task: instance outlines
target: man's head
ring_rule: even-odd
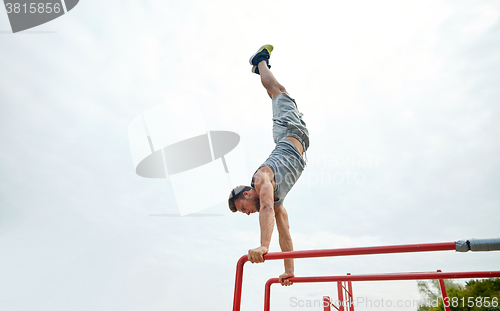
[[[260,202],[258,193],[252,187],[246,186],[238,186],[231,191],[228,201],[229,209],[233,212],[239,211],[249,215],[260,210]]]

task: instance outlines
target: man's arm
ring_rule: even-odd
[[[253,263],[260,262],[264,262],[263,255],[268,252],[272,234],[274,227],[275,216],[274,205],[274,195],[273,186],[271,182],[271,176],[274,176],[271,169],[267,168],[271,173],[267,172],[265,168],[262,168],[254,177],[255,190],[259,193],[260,203],[259,219],[261,232],[261,246],[255,249],[249,250],[248,259]]]
[[[275,207],[276,222],[279,234],[279,241],[282,252],[293,251],[293,244],[289,229],[289,225],[288,216],[286,209],[281,205]],[[280,276],[280,281],[283,285],[287,286],[293,283],[286,279],[294,276],[294,263],[293,259],[285,259],[284,262],[285,269],[285,273]]]
[[[259,218],[261,233],[261,245],[269,249],[269,248],[274,227],[275,216],[273,194],[273,189],[272,185],[270,181],[264,182],[261,186],[259,196],[260,194],[260,204]]]

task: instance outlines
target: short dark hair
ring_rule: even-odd
[[[234,203],[237,200],[243,197],[243,193],[252,189],[252,187],[243,185],[241,186],[235,187],[235,188],[231,190],[228,201],[229,208],[233,213],[236,212],[237,212],[237,210]]]

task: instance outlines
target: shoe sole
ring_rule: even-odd
[[[252,61],[255,56],[262,51],[262,50],[267,49],[269,53],[270,56],[273,50],[273,46],[269,44],[268,45],[264,45],[261,47],[259,49],[256,53],[252,55],[249,61],[250,65],[253,65]]]

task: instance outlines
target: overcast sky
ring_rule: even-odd
[[[0,310],[229,310],[232,306],[236,260],[249,249],[259,246],[258,215],[232,214],[223,203],[206,211],[219,217],[166,217],[179,212],[169,179],[146,179],[136,175],[128,138],[129,123],[143,112],[179,95],[197,95],[208,130],[232,130],[240,135],[250,183],[251,175],[273,150],[271,102],[247,60],[263,44],[274,44],[271,63],[274,74],[296,101],[312,136],[307,169],[286,199],[295,250],[456,241],[462,239],[500,237],[500,52],[500,4],[496,1],[161,1],[108,1],[82,0],[69,14],[25,32],[12,34],[5,9],[0,11]],[[432,253],[296,260],[296,276],[329,275],[417,271],[462,271],[499,270],[500,253],[467,253],[442,252]],[[262,309],[265,280],[283,273],[282,261],[245,266],[242,311]],[[289,288],[273,287],[272,310],[302,310],[290,305],[290,299],[320,299],[324,295],[337,296],[334,284],[296,284]],[[354,296],[376,299],[419,299],[415,281],[402,282],[354,283]],[[275,231],[270,251],[280,251]]]

